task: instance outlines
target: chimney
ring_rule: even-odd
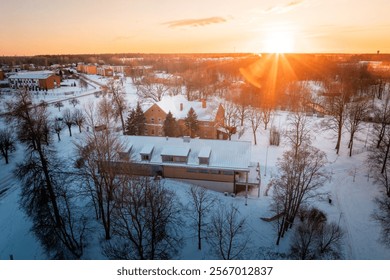
[[[183,111],[183,103],[180,103],[180,111]]]
[[[204,99],[201,100],[202,104],[202,108],[206,108],[207,106],[206,100]]]

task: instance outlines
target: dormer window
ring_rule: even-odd
[[[154,145],[152,144],[148,144],[144,146],[143,147],[140,152],[141,160],[144,161],[150,161],[151,159],[152,154],[154,147]]]
[[[150,161],[150,155],[141,154],[141,160],[144,161]]]
[[[208,165],[211,153],[211,148],[207,146],[203,146],[205,147],[202,147],[198,155],[199,163],[201,165]]]
[[[186,147],[170,146],[166,146],[161,153],[161,157],[163,162],[182,163],[187,163],[188,159],[188,156],[190,152],[190,148]]]
[[[124,151],[119,152],[118,155],[119,156],[119,160],[124,161],[129,161],[130,159],[130,155],[132,148],[132,144],[128,144],[124,150]]]

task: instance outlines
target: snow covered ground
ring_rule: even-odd
[[[320,129],[321,118],[311,117],[311,131],[314,145],[326,153],[329,161],[327,168],[333,174],[332,179],[321,189],[325,193],[329,193],[332,199],[332,204],[328,203],[327,195],[311,202],[328,215],[328,219],[339,223],[346,233],[344,241],[343,253],[344,259],[379,260],[390,260],[390,249],[379,242],[380,226],[370,218],[375,206],[373,199],[380,194],[380,190],[367,175],[368,171],[365,162],[367,155],[366,147],[369,143],[370,129],[369,125],[358,135],[359,139],[355,144],[355,153],[352,157],[348,157],[347,144],[347,135],[344,135],[340,156],[337,156],[334,149],[335,141],[333,132]],[[212,195],[216,196],[225,205],[232,203],[239,208],[240,214],[247,219],[247,232],[250,236],[250,250],[247,255],[248,259],[260,259],[267,258],[266,250],[285,253],[289,246],[289,234],[284,238],[279,246],[275,245],[276,233],[272,223],[262,221],[260,217],[270,217],[272,214],[268,208],[272,198],[266,195],[266,187],[272,177],[276,175],[276,163],[278,159],[287,148],[286,142],[283,138],[280,147],[269,146],[269,132],[262,127],[257,132],[258,145],[252,145],[252,162],[260,162],[261,168],[261,185],[260,198],[255,193],[249,197],[246,206],[244,196],[229,197],[223,194],[210,191]],[[0,165],[0,259],[9,259],[11,254],[15,259],[35,260],[47,259],[39,243],[30,231],[31,223],[19,206],[18,202],[20,190],[18,181],[13,177],[12,171],[16,163],[22,159],[24,151],[22,147],[18,147],[16,153],[12,154],[11,163],[7,166],[1,158]],[[214,259],[207,246],[200,252],[196,247],[195,235],[188,226],[185,231],[185,243],[177,259]],[[69,137],[68,129],[64,129],[61,133],[61,142],[56,143],[60,155],[65,158],[72,155],[74,146],[73,141],[79,136],[78,127],[72,127],[73,137]],[[103,234],[102,227],[96,224],[96,236],[92,237],[84,255],[84,259],[104,259],[99,246],[99,240]],[[190,185],[182,182],[171,180],[163,180],[166,186],[175,190],[182,203],[186,206],[188,199],[187,191]],[[286,129],[288,112],[277,111],[271,123],[281,130]],[[126,97],[131,106],[135,106],[137,99],[131,80],[126,79]],[[90,88],[79,98],[81,102],[76,108],[81,108],[88,102],[99,100],[92,94],[96,89]],[[240,138],[236,135],[232,140],[254,141],[249,125]],[[57,108],[49,105],[49,109],[53,115],[60,113]],[[66,107],[73,108],[68,102],[63,102]],[[4,120],[0,120],[0,126],[5,126]]]

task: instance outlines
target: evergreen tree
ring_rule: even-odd
[[[126,127],[125,134],[130,135],[135,135],[135,111],[136,110],[132,109],[126,121]]]
[[[136,108],[131,110],[126,122],[126,133],[124,134],[131,135],[144,135],[146,118],[145,119],[144,113],[139,103],[137,103],[137,107]]]
[[[196,134],[199,128],[198,117],[194,109],[191,107],[185,119],[184,120],[186,128],[187,126],[188,132],[192,138],[195,137]]]
[[[178,135],[178,128],[176,119],[175,119],[170,111],[169,111],[164,122],[163,127],[164,135],[170,137],[177,137]]]

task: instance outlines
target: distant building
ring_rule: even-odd
[[[210,189],[222,192],[235,193],[253,188],[259,188],[259,181],[257,181],[256,164],[251,164],[251,143],[246,141],[231,141],[196,139],[191,139],[187,137],[179,138],[140,136],[123,136],[125,147],[115,164],[118,165],[114,168],[119,172],[130,173],[134,175],[145,176],[152,176],[176,179],[203,186]]]
[[[223,133],[223,129],[221,129],[224,123],[225,110],[221,104],[213,103],[207,104],[207,100],[197,101],[189,101],[183,96],[180,95],[171,97],[169,96],[164,97],[161,101],[154,104],[147,108],[144,113],[146,120],[146,128],[145,135],[154,136],[164,136],[163,125],[164,122],[168,113],[171,112],[173,116],[177,121],[179,130],[181,135],[189,135],[184,120],[186,117],[190,108],[193,108],[198,118],[198,124],[199,128],[196,136],[205,139],[226,139],[226,135]]]
[[[103,76],[106,77],[112,77],[114,73],[114,72],[110,67],[100,66],[102,67],[97,67],[97,75]]]
[[[9,77],[9,81],[10,87],[15,89],[22,88],[26,88],[30,90],[35,90],[39,89],[44,90],[52,89],[60,87],[60,77],[56,75],[51,71],[31,71],[29,72],[19,72]]]
[[[77,71],[81,73],[95,75],[97,74],[97,66],[92,64],[90,64],[78,63],[77,67]]]

